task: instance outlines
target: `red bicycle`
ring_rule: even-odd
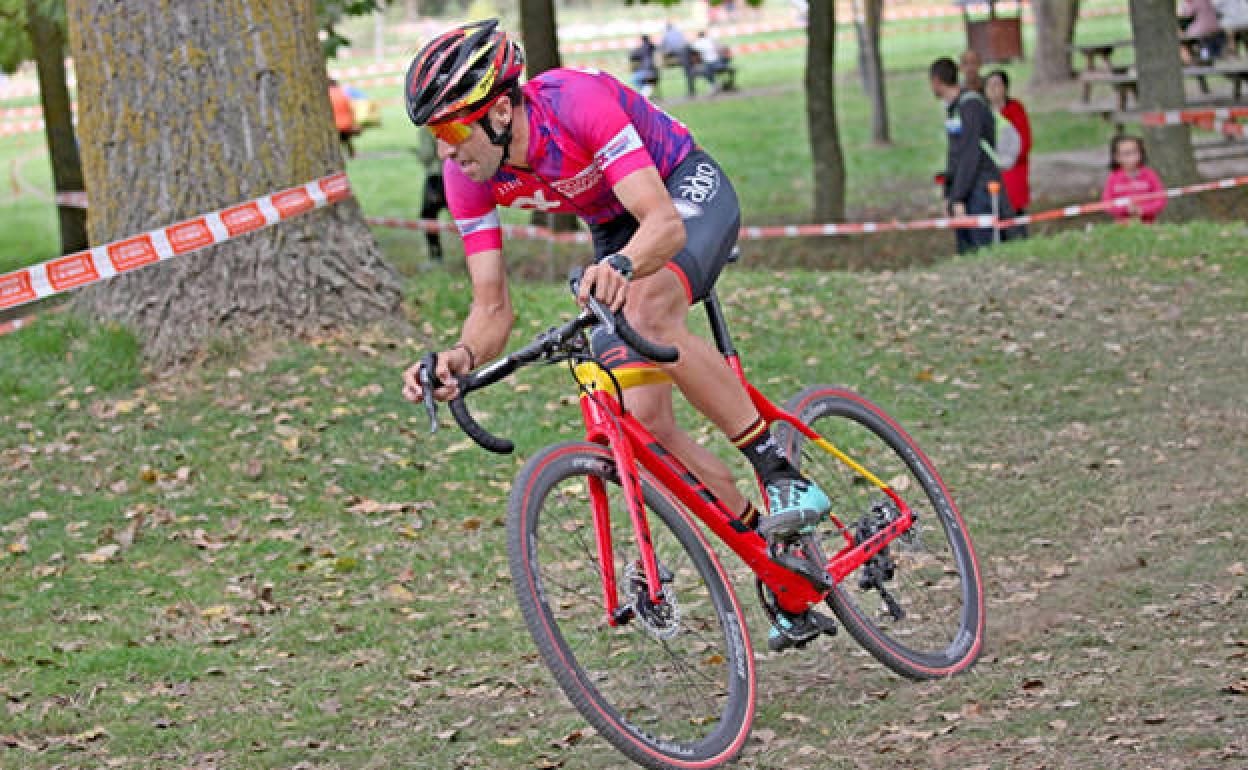
[[[755,572],[758,596],[770,620],[813,612],[820,630],[832,634],[837,623],[817,610],[826,605],[856,641],[893,671],[916,680],[950,676],[972,667],[982,648],[985,619],[980,571],[964,522],[930,460],[893,419],[877,406],[849,390],[828,386],[809,386],[780,409],[747,382],[715,292],[704,301],[716,343],[801,472],[818,482],[834,503],[833,515],[814,533],[771,544],[729,510],[627,411],[627,389],[636,379],[663,376],[655,369],[608,371],[593,358],[584,331],[598,323],[615,324],[622,337],[645,357],[673,361],[677,351],[650,343],[595,301],[569,322],[537,335],[529,345],[461,379],[459,395],[449,405],[458,425],[483,448],[506,454],[514,445],[484,430],[467,409],[464,397],[533,362],[567,362],[580,393],[586,440],[546,446],[527,462],[513,484],[506,526],[512,580],[523,616],[543,659],[572,704],[611,744],[640,765],[652,768],[711,768],[730,762],[743,750],[751,727],[757,697],[755,663],[741,603],[697,520],[736,553]],[[434,383],[426,382],[427,408],[435,430]]]

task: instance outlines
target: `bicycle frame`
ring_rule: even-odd
[[[605,445],[612,453],[640,552],[641,567],[647,582],[651,602],[662,603],[659,574],[642,499],[640,465],[749,566],[774,595],[781,610],[799,614],[826,597],[830,590],[819,590],[808,579],[772,561],[765,539],[744,523],[628,412],[623,409],[611,379],[595,362],[579,365],[575,371],[582,388],[580,403],[588,441]],[[768,424],[784,421],[878,488],[894,502],[900,515],[884,529],[859,544],[834,515],[832,520],[847,542],[844,547],[827,559],[825,570],[833,587],[913,525],[915,515],[894,490],[792,415],[770,401],[747,381],[737,353],[732,347],[717,299],[714,292],[704,301],[718,348],[746,389],[756,409]],[[615,571],[609,509],[604,481],[592,476],[589,484],[598,558],[602,567],[603,599],[609,625],[616,626],[622,621]]]

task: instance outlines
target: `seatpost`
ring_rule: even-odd
[[[712,288],[703,302],[707,313],[710,327],[718,350],[726,357],[736,358],[737,353],[731,341],[728,329],[716,291]]]

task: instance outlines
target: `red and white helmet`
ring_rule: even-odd
[[[435,124],[447,120],[466,108],[470,114],[480,110],[517,83],[524,70],[524,59],[522,49],[501,30],[497,18],[467,24],[443,33],[425,45],[411,63],[405,79],[406,108],[409,117],[415,125]]]

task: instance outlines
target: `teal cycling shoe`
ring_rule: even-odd
[[[835,635],[838,628],[832,619],[813,611],[808,611],[799,615],[793,615],[778,610],[773,620],[773,625],[769,628],[768,641],[768,649],[775,653],[791,647],[801,648],[821,634]]]
[[[758,523],[758,532],[769,541],[790,539],[797,536],[812,533],[817,525],[831,511],[831,503],[825,493],[814,483],[800,478],[781,478],[766,484],[765,489],[769,502],[770,514]]]

